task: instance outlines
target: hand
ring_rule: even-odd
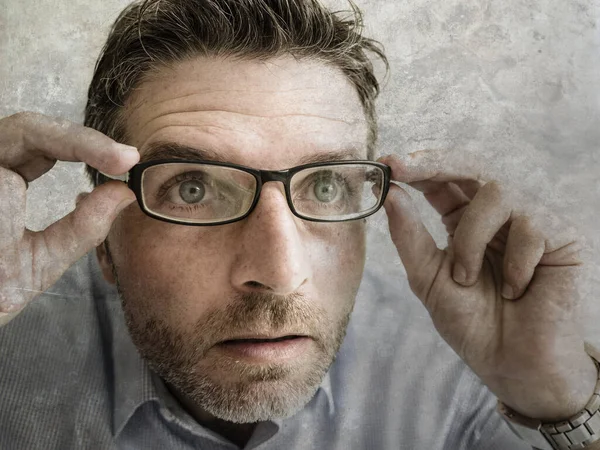
[[[25,228],[26,208],[26,183],[33,181],[51,169],[57,160],[84,162],[108,174],[117,175],[127,172],[139,159],[139,153],[134,149],[117,143],[100,132],[62,120],[57,120],[38,114],[26,112],[17,114],[0,120],[0,219],[0,325],[9,321],[37,295],[52,286],[71,265],[105,239],[113,221],[121,210],[135,200],[135,196],[124,183],[112,181],[96,188],[78,204],[75,210],[41,232],[33,232]]]
[[[539,204],[527,204],[516,191],[495,181],[482,181],[482,165],[472,159],[466,161],[441,151],[420,151],[404,157],[388,156],[378,160],[392,167],[392,180],[405,183],[420,191],[442,217],[449,235],[447,249],[440,250],[421,220],[416,207],[408,193],[397,185],[392,185],[385,203],[391,235],[407,273],[410,287],[427,309],[438,332],[502,402],[523,415],[550,422],[565,419],[580,411],[592,396],[598,372],[584,349],[584,341],[579,332],[579,278],[584,267],[580,256],[583,246],[575,230],[555,221],[555,216],[542,212]]]

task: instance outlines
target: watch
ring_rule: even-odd
[[[541,450],[567,450],[584,449],[590,444],[600,440],[600,362],[590,354],[599,372],[598,380],[592,397],[583,410],[564,421],[553,423],[544,423],[539,420],[526,417],[521,415],[499,401],[497,409],[512,431],[523,440],[535,448]]]

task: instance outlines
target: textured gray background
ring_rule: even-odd
[[[600,163],[598,153],[600,138],[600,3],[596,0],[356,0],[365,12],[366,32],[384,43],[391,63],[391,72],[380,101],[381,153],[405,153],[425,148],[449,149],[464,159],[475,155],[486,158],[495,177],[538,196],[538,201],[577,221],[595,252],[600,250],[599,210],[600,188]],[[31,0],[0,0],[0,117],[26,109],[81,122],[87,87],[96,58],[114,19],[128,0],[78,0],[42,2]],[[84,178],[82,164],[59,163],[54,170],[32,184],[28,193],[28,227],[39,230],[73,209],[76,192],[91,189]],[[384,211],[371,218],[369,264],[392,277],[404,277],[404,272],[388,234]],[[600,278],[597,267],[588,287],[590,313],[586,334],[600,335],[595,323],[600,314]],[[409,189],[420,205],[427,224],[441,246],[445,246],[445,235],[436,215],[414,191]],[[405,282],[406,291],[398,295],[411,295]]]

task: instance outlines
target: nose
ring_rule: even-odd
[[[310,266],[305,242],[303,242],[301,219],[295,217],[289,208],[282,184],[277,182],[270,182],[263,185],[259,200],[253,212],[240,223],[239,233],[235,237],[238,250],[232,267],[231,282],[239,290],[249,292],[261,291],[279,295],[287,295],[298,292],[310,277]]]

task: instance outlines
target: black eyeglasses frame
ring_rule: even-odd
[[[249,216],[253,211],[258,203],[263,184],[267,182],[276,181],[283,182],[288,205],[293,214],[300,219],[312,222],[331,223],[339,223],[363,219],[377,212],[382,206],[388,194],[391,177],[391,168],[385,164],[368,160],[350,160],[322,162],[306,164],[283,170],[260,170],[232,163],[206,160],[162,159],[137,164],[131,168],[127,174],[117,177],[98,172],[96,180],[99,185],[102,178],[124,181],[135,194],[139,206],[145,214],[155,219],[165,222],[190,226],[211,226],[224,225],[242,220]],[[176,220],[158,215],[147,209],[144,203],[142,193],[142,173],[151,166],[174,163],[197,164],[226,167],[236,169],[250,174],[256,179],[256,192],[252,203],[249,209],[244,215],[225,221],[206,223],[196,223]],[[355,164],[368,165],[381,169],[384,175],[382,190],[379,202],[373,210],[361,216],[342,220],[326,220],[303,216],[295,208],[291,199],[290,183],[293,176],[299,172],[309,168],[348,165],[357,165]]]

